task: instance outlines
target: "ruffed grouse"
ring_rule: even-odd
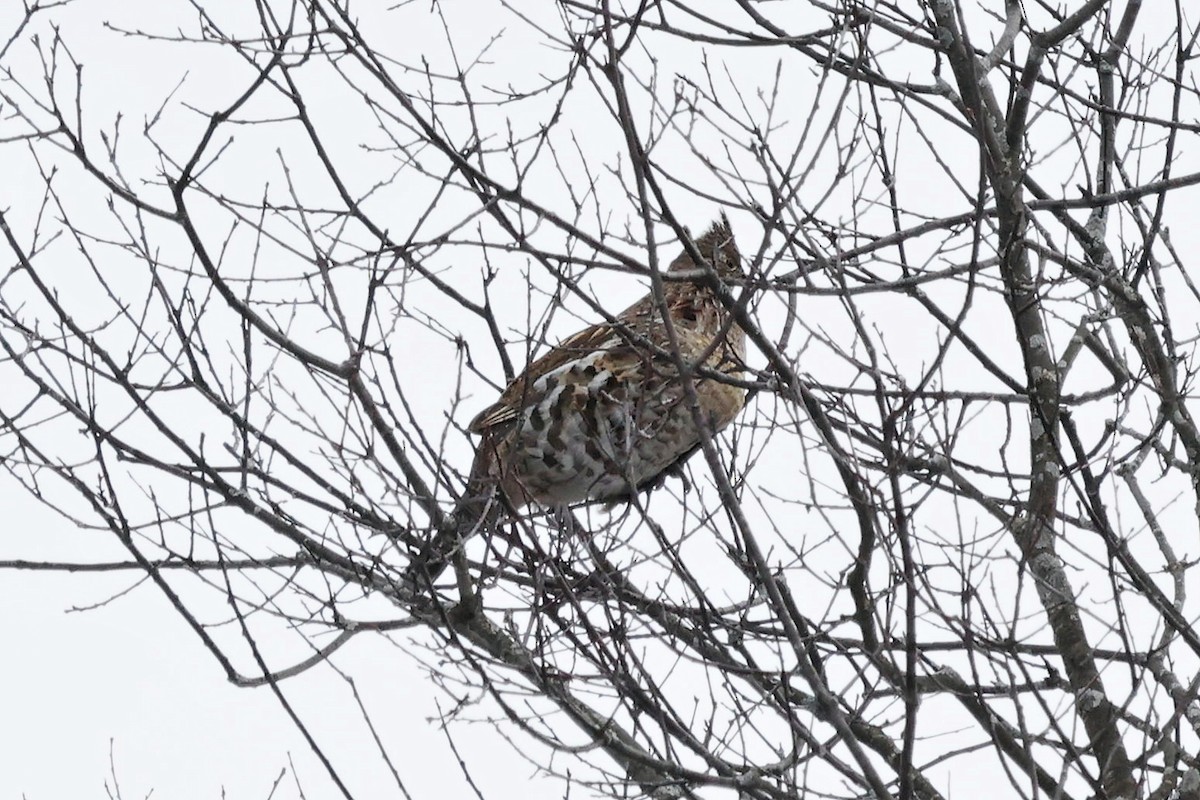
[[[466,497],[414,566],[431,579],[443,570],[448,557],[461,541],[500,518],[496,488],[513,511],[532,502],[555,506],[590,500],[620,500],[656,482],[664,473],[686,460],[698,447],[702,437],[657,303],[650,293],[610,321],[594,325],[576,333],[527,366],[495,403],[477,415],[468,428],[481,436]],[[663,293],[681,359],[690,366],[702,424],[713,434],[729,424],[744,405],[744,389],[712,375],[719,373],[736,379],[742,376],[746,337],[702,277],[697,281],[664,281]],[[723,214],[694,245],[722,279],[742,277],[742,265],[728,221]],[[669,272],[699,270],[686,251],[671,263]]]

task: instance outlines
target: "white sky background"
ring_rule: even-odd
[[[9,572],[0,583],[0,629],[6,633],[0,687],[0,797],[37,799],[105,797],[115,775],[122,797],[205,798],[320,798],[340,795],[270,690],[236,688],[156,589],[127,573],[99,576]],[[181,153],[191,147],[206,121],[176,104],[183,99],[206,111],[226,105],[244,88],[248,73],[227,51],[138,41],[104,26],[170,35],[179,28],[195,30],[196,13],[185,3],[85,2],[42,15],[22,39],[37,31],[46,43],[53,23],[84,68],[87,116],[108,131],[118,112],[126,121],[123,161],[136,178],[154,179],[157,170],[152,150],[139,140],[140,129],[178,85],[177,100],[168,105],[160,129],[164,145]],[[453,735],[460,752],[456,757],[436,719],[453,701],[432,686],[413,658],[380,637],[360,637],[337,654],[335,665],[353,678],[404,785],[413,797],[469,796],[457,758],[485,781],[488,798],[562,797],[562,783],[542,777],[487,725],[458,725]],[[347,683],[324,666],[293,679],[284,691],[357,798],[403,796],[379,755]],[[0,535],[0,557],[81,562],[126,560],[128,553],[105,532],[84,532],[38,505],[6,477],[0,480],[0,506],[9,522]],[[42,195],[26,151],[0,150],[0,205],[23,221],[38,210],[27,202]],[[455,20],[455,38],[470,50],[496,33],[498,9],[475,4]],[[235,170],[277,167],[276,149],[289,146],[247,130],[239,137],[246,148],[226,160]],[[405,19],[425,19],[432,28],[397,24],[393,39],[445,55],[438,23],[425,6]],[[41,82],[36,54],[27,42],[19,43],[5,64],[36,86]],[[332,133],[382,146],[368,120],[344,120]],[[254,24],[249,3],[204,4],[221,20]],[[441,354],[414,347],[408,353],[423,374],[447,372]],[[79,205],[81,227],[109,225],[102,205]],[[15,30],[17,3],[0,3],[0,38]],[[536,50],[503,49],[526,70],[537,67]],[[96,187],[76,174],[63,177],[90,193]],[[538,746],[523,741],[522,749],[536,755]]]
[[[309,799],[336,795],[325,773],[269,689],[236,689],[156,589],[129,575],[72,575],[9,571],[0,579],[0,629],[6,633],[0,687],[0,797],[57,798],[102,796],[109,773],[110,742],[123,797],[183,798],[300,796],[297,780]],[[206,112],[225,106],[245,85],[248,73],[228,52],[127,38],[103,25],[169,35],[194,24],[196,14],[181,2],[130,4],[81,2],[38,18],[37,30],[46,42],[52,21],[85,69],[86,128],[109,130],[118,111],[125,117],[123,165],[141,179],[152,180],[158,172],[153,150],[137,139],[143,123],[179,85],[155,131],[159,144],[186,155],[206,120],[185,110],[185,103]],[[450,699],[430,683],[418,660],[437,658],[413,645],[419,636],[359,636],[335,655],[332,665],[352,678],[411,796],[470,796],[455,757],[435,719]],[[357,797],[402,796],[372,744],[347,682],[326,665],[283,683],[287,696]],[[122,561],[128,554],[105,534],[82,531],[36,504],[0,476],[0,507],[9,523],[0,533],[0,559]],[[486,56],[494,65],[481,75],[532,84],[561,54],[544,51],[535,31],[491,4],[446,4],[448,22],[460,58],[472,58],[498,33]],[[459,753],[490,798],[562,797],[563,783],[540,777],[490,725],[458,725],[451,730]],[[288,157],[290,142],[273,128],[243,130],[223,161],[226,181],[245,170],[249,192],[269,181],[273,191],[282,192],[279,148],[304,198],[315,203],[328,186],[305,159]],[[414,65],[425,54],[435,70],[451,69],[441,23],[425,5],[378,15],[376,39]],[[405,354],[432,385],[418,414],[435,421],[445,412],[457,375],[456,354],[446,341],[410,324],[396,333],[413,339]],[[16,229],[35,212],[27,198],[41,198],[40,182],[22,145],[0,146],[0,202]],[[345,108],[345,117],[321,116],[336,140],[386,148],[370,117],[331,81],[329,108]],[[525,277],[511,269],[496,285],[510,303],[501,320],[513,330],[537,329],[546,300],[527,296]],[[926,186],[922,164],[900,165],[899,181],[927,214],[961,211],[961,199],[941,185]],[[893,325],[896,361],[919,363],[926,355],[902,308],[871,316],[881,326]],[[65,168],[60,180],[78,186],[79,225],[111,225],[94,185]],[[589,285],[613,311],[643,291],[635,280],[619,275],[589,276]],[[413,186],[384,186],[368,204],[377,221],[394,205],[399,226],[408,207],[423,208]],[[28,41],[15,45],[5,62],[29,86],[39,86],[40,66]],[[716,215],[712,203],[680,190],[676,210],[696,231]],[[619,151],[610,123],[575,126],[584,151]],[[356,175],[353,146],[338,150],[343,173],[358,178],[363,188],[387,177],[367,153]],[[683,48],[653,55],[679,64],[662,70],[696,76],[702,51]],[[455,415],[461,425],[491,397],[492,389],[475,383]],[[742,54],[734,68],[773,74],[775,57]],[[545,338],[554,340],[580,326],[562,313],[552,320]],[[205,4],[234,27],[246,3]],[[837,302],[812,300],[813,314],[829,313],[829,333],[835,337],[845,321],[826,309]],[[632,214],[612,184],[600,207],[615,214]],[[540,200],[552,208],[570,199],[549,179]],[[469,201],[459,194],[444,211],[447,221],[470,213]],[[469,460],[469,442],[450,435],[447,457]],[[0,38],[7,38],[15,24],[12,5],[0,6]],[[478,285],[478,265],[450,265],[469,287]],[[584,320],[596,319],[586,305],[573,299],[566,306]],[[815,149],[805,152],[817,161],[814,186],[829,168]],[[329,344],[329,337],[315,330],[297,334],[310,343]],[[832,359],[824,380],[849,380]],[[832,91],[814,116],[831,113],[838,96]],[[799,93],[807,83],[785,75],[785,90]],[[523,737],[517,743],[537,761],[539,748]],[[475,321],[462,321],[464,336],[481,336]],[[809,112],[803,107],[788,123],[798,129]],[[975,430],[981,445],[1002,432]],[[581,121],[606,112],[574,108]],[[163,201],[166,190],[147,187],[147,196]],[[1177,225],[1176,244],[1192,232]],[[759,469],[762,485],[771,481],[770,469]],[[452,317],[440,321],[456,331],[461,323]],[[283,771],[287,773],[273,796],[270,787]],[[999,781],[996,796],[1007,796],[1008,785]],[[987,796],[987,789],[973,786],[970,796]],[[743,253],[758,242],[741,240]],[[306,90],[320,97],[321,83]],[[416,648],[403,653],[392,642]]]

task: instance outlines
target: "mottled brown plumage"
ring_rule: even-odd
[[[530,364],[492,405],[471,421],[470,430],[483,436],[481,465],[499,483],[510,503],[517,507],[532,501],[547,505],[567,504],[590,499],[610,500],[623,497],[650,483],[689,455],[702,439],[688,400],[687,390],[672,357],[668,332],[652,294],[645,296],[609,322],[585,328]],[[663,296],[683,362],[735,377],[741,376],[745,353],[744,331],[729,322],[728,314],[711,289],[693,282],[666,281]],[[696,375],[693,380],[703,422],[712,434],[733,420],[744,403],[744,389],[718,379]],[[742,275],[740,259],[727,221],[722,217],[696,243],[697,249],[724,278]],[[698,269],[685,251],[670,265],[670,272]]]
[[[527,366],[494,403],[477,415],[468,428],[481,436],[466,499],[454,513],[456,531],[439,534],[426,552],[424,567],[429,576],[437,575],[457,543],[487,524],[483,517],[499,515],[492,490],[496,486],[513,509],[532,503],[554,506],[590,500],[620,500],[657,481],[664,472],[680,464],[700,445],[702,435],[690,402],[687,386],[676,365],[668,329],[652,293],[647,295],[614,318],[576,333]],[[701,423],[713,434],[728,425],[744,405],[744,389],[711,376],[715,373],[741,378],[745,354],[745,337],[705,281],[664,281],[663,294],[681,359],[693,369],[691,383],[699,403]],[[695,244],[698,251],[723,279],[742,277],[744,270],[727,220],[722,216]],[[699,269],[686,251],[671,263],[669,273]]]

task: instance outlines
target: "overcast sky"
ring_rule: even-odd
[[[131,572],[100,575],[7,571],[0,583],[0,627],[6,634],[0,677],[0,796],[48,800],[115,795],[114,776],[122,798],[291,798],[324,798],[338,795],[325,770],[270,690],[237,688],[155,588]],[[169,36],[182,27],[194,33],[197,14],[187,3],[80,2],[39,15],[12,45],[3,63],[31,87],[41,87],[41,69],[32,38],[49,43],[54,25],[84,69],[86,107],[97,128],[110,128],[118,111],[127,120],[126,165],[134,175],[151,177],[157,169],[150,149],[139,143],[137,134],[173,90],[179,91],[164,117],[162,134],[167,145],[185,147],[204,120],[175,104],[184,101],[211,112],[243,90],[247,73],[230,53],[140,41],[114,29],[141,30]],[[451,699],[434,690],[415,659],[431,657],[414,646],[412,656],[381,637],[361,636],[338,652],[332,664],[353,678],[407,791],[416,797],[469,795],[457,758],[487,777],[488,797],[562,797],[562,784],[540,777],[489,725],[456,726],[457,757],[437,719]],[[358,797],[404,796],[372,741],[348,682],[331,667],[319,666],[283,685],[291,703]],[[0,477],[0,503],[6,522],[0,534],[0,558],[83,563],[126,560],[129,554],[105,531],[85,531],[37,504],[6,475]],[[10,145],[0,149],[0,205],[16,219],[28,221],[42,192],[28,150]],[[419,14],[402,14],[391,37],[411,48],[427,47],[434,58],[444,57],[444,41],[430,43],[428,31],[441,27],[426,6]],[[456,34],[468,48],[494,35],[498,10],[487,3],[455,19]],[[251,4],[206,4],[223,21],[253,22]],[[0,41],[16,33],[21,3],[0,3]],[[107,224],[102,205],[83,210],[80,227]],[[252,158],[273,160],[276,143],[262,142]],[[514,47],[504,57],[531,62],[537,54]],[[85,193],[94,189],[77,173],[64,176]]]
[[[123,798],[279,798],[336,796],[325,770],[275,695],[268,688],[236,688],[155,587],[132,573],[83,574],[9,570],[0,581],[0,630],[6,632],[0,684],[0,796],[50,800],[115,795],[114,779]],[[490,724],[456,724],[447,733],[439,723],[461,686],[434,687],[423,664],[439,661],[433,638],[419,632],[355,637],[329,661],[281,684],[290,703],[357,797],[471,797],[460,763],[485,784],[489,799],[564,797],[563,782],[537,774],[545,753],[526,736],[511,741]],[[136,29],[170,37],[179,27],[194,33],[196,14],[184,1],[130,4],[93,0],[41,14],[11,45],[3,64],[27,87],[39,87],[42,66],[32,38],[47,43],[56,24],[75,58],[84,65],[85,118],[95,131],[109,129],[119,112],[125,120],[124,166],[134,175],[150,180],[161,169],[153,149],[137,138],[145,120],[155,119],[158,141],[186,153],[207,120],[187,109],[213,112],[244,90],[249,72],[229,53],[164,41],[147,42],[121,33]],[[489,61],[488,75],[517,89],[527,88],[554,63],[534,28],[490,3],[445,4],[457,52],[449,54],[441,19],[427,11],[428,3],[370,17],[392,49],[449,74],[456,58]],[[129,554],[106,531],[84,530],[27,495],[6,475],[0,475],[0,558],[87,563],[125,560]],[[402,327],[413,373],[428,377],[430,391],[414,400],[414,415],[441,423],[450,412],[463,424],[495,391],[479,381],[469,386],[464,406],[447,411],[445,400],[456,392],[459,357],[450,338]],[[258,173],[274,172],[273,191],[283,185],[279,163],[287,160],[300,191],[329,191],[310,161],[286,159],[293,141],[273,139],[274,129],[249,129],[233,143],[219,168],[251,176],[246,185],[258,187]],[[355,172],[355,147],[342,150],[344,168],[364,185],[386,181],[367,150],[387,147],[365,106],[316,82],[306,89],[329,102],[329,135],[361,144],[362,168]],[[0,205],[17,224],[36,218],[43,187],[26,145],[0,144]],[[497,280],[501,319],[511,330],[535,328],[547,299],[529,292],[527,275],[511,269]],[[902,309],[871,318],[897,345],[894,364],[918,369],[929,360],[929,352]],[[79,204],[78,227],[111,224],[94,180],[66,169],[58,180]],[[914,196],[928,194],[922,207],[929,215],[961,211],[957,197],[914,164],[896,168]],[[589,283],[613,311],[640,294],[643,286],[620,272]],[[680,190],[676,210],[695,231],[720,211],[710,197]],[[405,195],[413,187],[386,185],[368,201],[376,212],[394,203],[398,220],[422,201]],[[570,301],[570,311],[548,325],[547,339],[563,335],[596,316],[582,302]],[[814,300],[813,324],[836,338],[850,329],[833,300],[822,307]],[[653,56],[679,64],[662,72],[693,75],[703,52],[663,50]],[[742,52],[736,68],[759,74],[770,85],[776,56]],[[17,31],[16,2],[0,3],[0,42]],[[815,360],[805,365],[829,382],[846,379],[853,365],[831,361],[823,373]],[[970,431],[978,447],[997,447],[1010,432],[996,427]],[[450,458],[469,463],[469,440],[450,435],[445,448]],[[1074,373],[1074,392],[1105,376],[1095,363]],[[967,789],[971,797],[1010,796],[1009,785],[1000,782]],[[582,153],[608,129],[579,124],[576,132]],[[433,321],[458,331],[453,308],[428,305]],[[440,211],[448,219],[473,213],[461,194]],[[250,10],[231,3],[212,4],[236,26]],[[469,290],[478,289],[481,266],[449,265],[470,278]],[[498,712],[472,688],[463,697],[480,703],[479,719]],[[566,208],[570,194],[560,185],[541,196]],[[792,478],[760,467],[760,488]],[[759,308],[763,320],[779,322],[782,302]],[[831,175],[834,165],[822,160],[813,170],[814,185]],[[765,435],[745,439],[772,464]],[[379,756],[363,707],[393,764]],[[165,188],[145,185],[146,197],[164,200]],[[735,233],[754,236],[741,217],[734,217]],[[941,156],[973,163],[974,155],[948,151]],[[622,198],[615,190],[601,205],[619,207]],[[480,346],[482,368],[500,374]],[[298,333],[323,342],[328,330]],[[606,111],[576,110],[581,121]],[[236,622],[229,620],[223,630],[236,640]],[[820,587],[805,601],[820,605]],[[829,102],[812,115],[833,113]],[[475,341],[489,341],[480,324]],[[1015,349],[999,356],[1017,362]],[[266,117],[270,104],[253,111]],[[511,120],[518,133],[525,119]]]

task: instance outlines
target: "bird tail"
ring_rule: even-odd
[[[479,533],[492,530],[501,518],[504,505],[494,467],[494,449],[485,438],[477,449],[465,492],[422,551],[411,563],[405,574],[405,582],[417,589],[430,589],[469,540]]]

